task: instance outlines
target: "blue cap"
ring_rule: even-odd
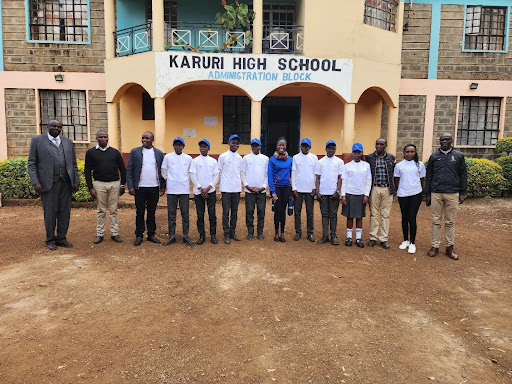
[[[301,141],[301,146],[302,144],[306,144],[310,147],[312,146],[311,144],[311,140],[308,138],[303,138]]]
[[[176,142],[180,142],[184,145],[182,146],[185,146],[185,144],[184,140],[180,137],[176,137],[173,141],[173,146]]]
[[[256,144],[260,146],[261,146],[261,141],[259,139],[255,138],[251,140],[250,144],[253,145],[251,144]]]
[[[203,139],[197,143],[199,144],[197,145],[201,145],[203,143],[207,145],[209,149],[210,147],[211,149],[210,144],[210,143],[207,139]]]
[[[233,140],[234,139],[239,139],[237,140],[241,141],[240,137],[236,134],[234,134],[230,136],[228,140],[229,141]]]
[[[360,143],[356,143],[354,144],[353,144],[352,148],[352,152],[354,151],[358,151],[363,152],[363,145]]]
[[[326,147],[330,145],[331,145],[331,144],[336,146],[336,142],[333,140],[328,140],[326,143]]]

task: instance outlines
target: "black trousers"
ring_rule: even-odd
[[[238,208],[240,200],[240,192],[232,193],[226,192],[222,192],[222,207],[223,211],[222,218],[222,223],[224,235],[234,235],[236,231]]]
[[[422,193],[413,196],[403,197],[398,197],[400,207],[402,216],[402,226],[404,242],[408,240],[414,244],[417,232],[417,224],[416,219],[418,211],[422,201]]]
[[[175,237],[176,221],[176,215],[177,211],[178,203],[180,208],[182,220],[183,233],[183,237],[188,237],[189,227],[189,194],[168,194],[167,197],[168,213],[168,217],[169,237]]]
[[[295,221],[295,230],[297,234],[302,234],[301,221],[301,213],[302,207],[303,201],[306,207],[307,223],[307,234],[313,234],[314,224],[314,218],[313,214],[314,210],[314,197],[309,193],[303,193],[297,192],[297,198],[294,203]]]
[[[216,236],[217,217],[216,216],[216,193],[213,192],[208,194],[207,199],[203,198],[201,194],[194,196],[195,206],[196,204],[197,220],[197,226],[198,232],[201,237],[205,237],[205,207],[207,204],[210,232],[210,236]]]
[[[285,186],[283,187],[276,187],[276,192],[278,199],[274,205],[275,210],[274,215],[274,220],[275,232],[277,233],[280,227],[281,233],[285,233],[286,213],[288,204],[291,194],[291,186]]]
[[[327,237],[329,233],[329,227],[331,236],[336,236],[337,232],[337,214],[340,202],[339,198],[331,199],[331,195],[322,195],[322,200],[320,203],[320,208],[322,216],[322,225],[323,237]]]
[[[136,237],[142,237],[147,226],[147,237],[154,236],[156,232],[156,221],[155,216],[158,200],[159,202],[159,187],[141,187],[135,190],[136,221],[136,226],[135,233]],[[146,209],[147,211],[147,216],[146,223],[144,220]]]
[[[69,225],[72,196],[72,188],[69,179],[65,181],[61,178],[53,183],[52,187],[49,191],[45,191],[41,196],[44,215],[44,221],[46,233],[46,244],[54,243],[66,240],[66,237]],[[57,230],[57,234],[55,237],[55,227]]]
[[[248,234],[254,235],[254,212],[256,206],[257,212],[257,235],[263,235],[265,213],[266,203],[266,194],[265,192],[254,194],[255,193],[246,192],[245,195],[246,217],[246,223]]]

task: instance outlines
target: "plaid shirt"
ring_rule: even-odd
[[[386,164],[384,160],[384,157],[378,157],[377,155],[376,162],[375,178],[374,182],[375,184],[380,185],[388,184],[388,178],[387,173]]]

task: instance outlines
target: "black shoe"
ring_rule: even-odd
[[[339,241],[337,237],[338,236],[331,236],[331,244],[334,245],[339,245]]]
[[[259,239],[257,240],[261,240],[259,241],[264,240],[264,238],[263,234],[259,234],[257,238]]]
[[[96,237],[93,242],[94,244],[98,244],[102,242],[104,238],[103,236],[96,236]]]
[[[48,243],[47,246],[48,249],[52,251],[56,250],[57,248],[56,244],[54,243]]]
[[[212,235],[211,238],[211,243],[214,244],[218,244],[218,241],[215,235]]]
[[[277,236],[275,236],[274,239],[275,242],[279,242],[279,237]]]
[[[248,234],[246,238],[248,239],[246,240],[251,240],[255,237],[254,236],[253,234]]]
[[[57,241],[56,244],[58,246],[66,248],[72,248],[73,246],[73,245],[65,240],[60,240],[62,241]]]
[[[312,234],[308,234],[307,237],[310,242],[315,242],[315,240]]]
[[[176,239],[173,235],[172,237],[169,237],[163,244],[163,246],[168,246],[174,243],[176,243]]]
[[[377,242],[376,240],[370,240],[367,245],[369,246],[367,247],[375,247],[375,246]]]
[[[205,243],[205,236],[201,235],[198,240],[197,243],[197,245],[201,245]]]
[[[282,235],[279,237],[279,241],[281,242],[285,242],[286,241],[284,237],[284,235]]]
[[[113,235],[115,236],[111,236],[111,239],[116,242],[118,243],[122,242],[122,240],[119,235]]]
[[[389,245],[388,241],[383,241],[385,242],[381,242],[380,245],[381,245],[383,249],[389,250],[390,249],[390,245]]]
[[[227,244],[231,244],[230,237],[229,235],[225,235],[224,238],[224,243]]]
[[[150,235],[152,236],[147,236],[147,241],[157,244],[159,244],[162,242],[154,235]]]
[[[294,241],[296,241],[300,240],[301,236],[301,235],[300,233],[296,233],[296,235],[294,237]]]
[[[327,236],[323,236],[318,242],[318,244],[323,244],[329,241],[329,238]]]
[[[353,242],[352,238],[347,238],[345,241],[345,246],[352,246]]]
[[[187,236],[185,236],[184,238],[183,236],[182,242],[187,245],[191,246],[195,245],[195,242],[192,240]]]
[[[240,241],[240,239],[238,238],[236,234],[234,234],[229,237],[235,241]]]
[[[362,240],[360,239],[356,239],[356,246],[360,248],[364,248],[364,245]]]
[[[140,246],[141,245],[143,241],[143,237],[139,236],[137,236],[134,242],[135,247],[136,246]],[[149,241],[149,238],[148,239]]]

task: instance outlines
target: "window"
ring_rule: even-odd
[[[499,131],[500,110],[501,98],[464,97],[460,97],[457,135],[457,145],[488,146],[495,145],[498,139]]]
[[[30,14],[30,40],[65,42],[74,42],[85,43],[89,41],[89,28],[88,5],[88,0],[29,0]]]
[[[62,123],[63,129],[62,131],[64,135],[74,141],[80,141],[89,142],[89,137],[87,123],[86,91],[64,90],[40,90],[40,120],[41,132],[45,132],[49,120],[56,119]]]
[[[398,2],[394,0],[365,0],[364,17],[364,23],[370,25],[386,30],[395,32],[396,30]]]
[[[177,0],[163,0],[164,4],[164,22],[177,22]],[[146,20],[152,20],[152,0],[146,0]]]
[[[145,93],[142,93],[142,120],[155,120],[154,100],[147,92],[143,92]]]
[[[295,4],[263,4],[263,25],[280,26],[293,26],[295,19]]]
[[[246,96],[223,96],[223,143],[227,143],[229,138],[233,134],[238,134],[241,139],[241,144],[250,144],[251,120],[251,100]]]
[[[471,50],[500,51],[504,51],[505,33],[506,7],[494,7],[472,6],[466,6],[466,21],[465,28],[464,49]]]

